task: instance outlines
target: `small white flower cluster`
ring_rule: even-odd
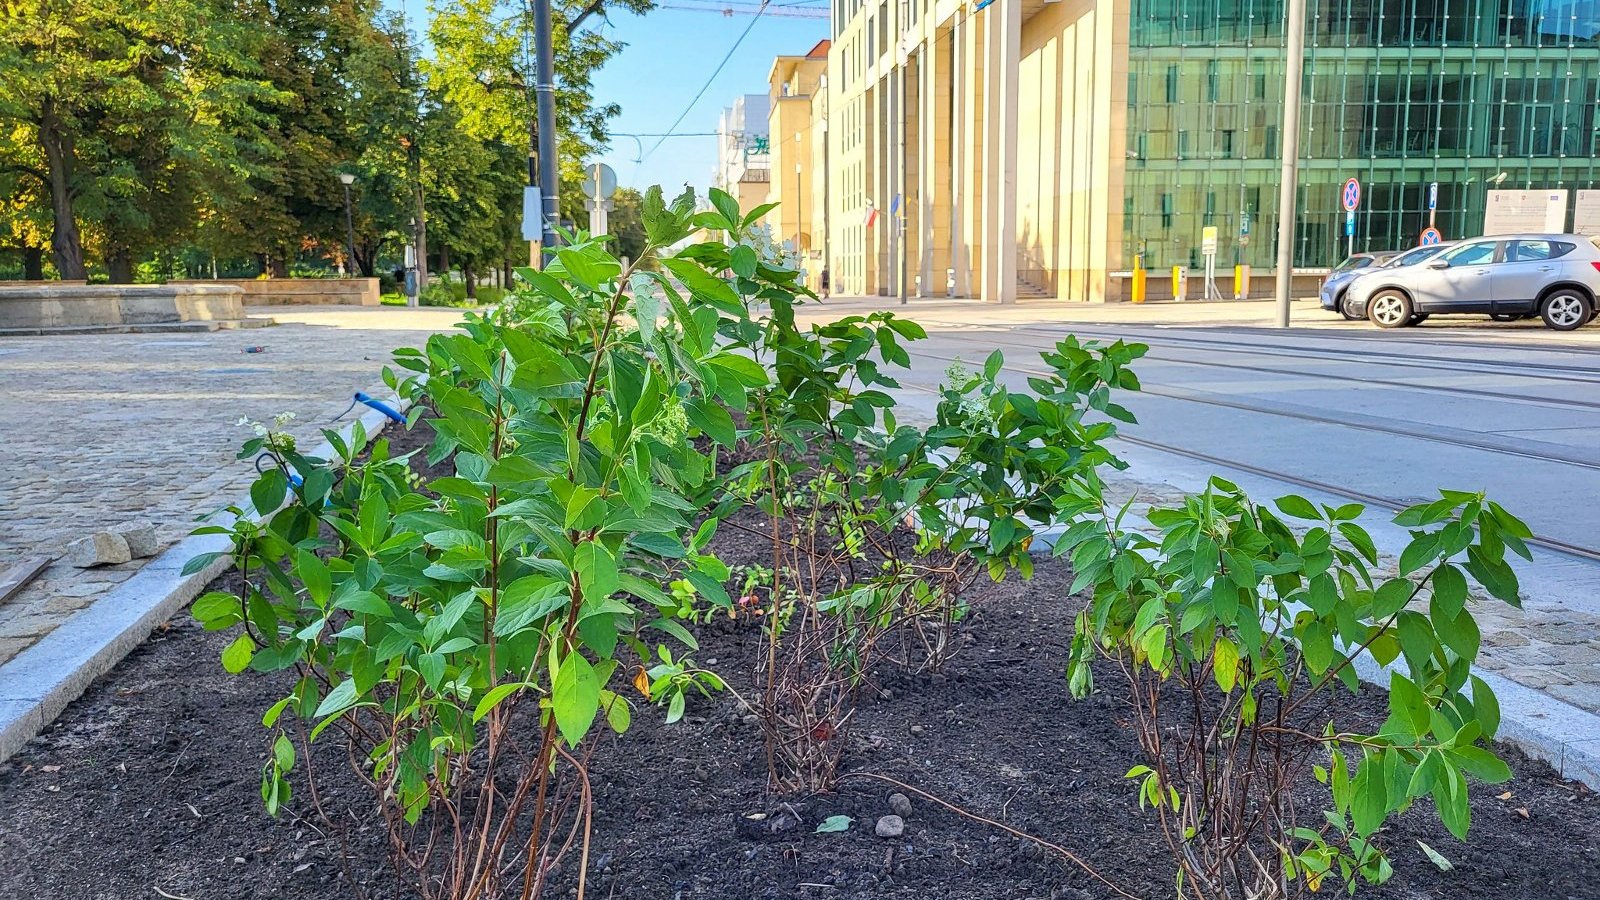
[[[755,251],[759,259],[768,264],[789,268],[793,268],[797,258],[791,247],[777,239],[770,224],[762,223],[753,226],[746,231],[741,243]]]
[[[956,415],[976,430],[985,430],[994,423],[994,415],[983,387],[983,381],[965,367],[961,360],[957,359],[945,370],[945,387],[960,394],[961,398],[955,410]]]
[[[268,449],[281,453],[292,452],[295,447],[294,437],[284,431],[296,417],[296,413],[285,411],[275,415],[270,426],[243,416],[234,425],[251,428],[257,436],[265,440]]]

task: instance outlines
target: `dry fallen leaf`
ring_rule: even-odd
[[[196,818],[205,818],[202,814],[194,805],[185,803],[185,805]]]
[[[40,771],[47,773],[52,773],[59,772],[63,768],[59,765],[45,765],[40,767]]]
[[[1498,795],[1498,799],[1503,801],[1511,799],[1513,795],[1512,791],[1507,791]]]
[[[1519,807],[1516,811],[1519,815],[1525,819],[1530,819],[1531,817],[1529,812],[1526,807]]]
[[[49,792],[59,792],[61,788],[57,785],[50,785],[45,788]]]

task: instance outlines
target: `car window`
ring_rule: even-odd
[[[1415,264],[1440,252],[1440,248],[1436,246],[1430,246],[1412,250],[1400,255],[1389,261],[1386,265],[1390,267],[1400,267]]]
[[[1507,262],[1526,262],[1551,259],[1553,255],[1553,248],[1551,242],[1543,240],[1519,240],[1510,242],[1507,254]]]
[[[1372,257],[1360,256],[1348,258],[1340,263],[1331,270],[1330,274],[1337,274],[1348,271],[1364,268],[1371,265],[1373,261]]]
[[[1480,242],[1461,245],[1444,253],[1441,258],[1446,260],[1453,266],[1481,264],[1492,262],[1496,242]]]
[[[1546,260],[1558,258],[1575,249],[1575,245],[1568,242],[1541,240],[1520,240],[1510,242],[1507,253],[1507,262],[1525,262]]]

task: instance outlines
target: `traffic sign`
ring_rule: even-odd
[[[1239,232],[1241,237],[1246,237],[1250,235],[1251,231],[1251,218],[1249,212],[1241,212]]]
[[[1355,211],[1352,209],[1347,211],[1345,222],[1345,234],[1348,236],[1353,236],[1355,232]]]
[[[1430,246],[1440,244],[1442,240],[1442,236],[1438,229],[1431,226],[1422,231],[1419,241],[1419,246]]]
[[[1428,196],[1428,208],[1431,212],[1437,208],[1439,182],[1432,182],[1429,187]]]
[[[1342,198],[1343,208],[1348,211],[1353,211],[1359,207],[1361,196],[1361,188],[1360,183],[1357,179],[1352,177],[1345,182],[1342,192]]]
[[[1217,253],[1218,239],[1218,228],[1215,226],[1204,226],[1202,232],[1202,254],[1208,256],[1213,256]]]
[[[606,199],[611,197],[616,191],[617,183],[615,172],[610,166],[602,163],[596,163],[585,167],[584,178],[581,185],[581,191],[588,200]]]

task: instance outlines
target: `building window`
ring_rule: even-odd
[[[1174,103],[1178,102],[1179,92],[1179,70],[1177,65],[1169,65],[1167,69],[1165,86],[1166,90],[1166,103]]]
[[[1233,158],[1235,150],[1235,131],[1230,129],[1226,129],[1220,132],[1221,139],[1220,144],[1220,150],[1222,158]]]
[[[1177,133],[1177,159],[1182,160],[1188,158],[1189,148],[1189,131],[1180,129]]]
[[[1219,64],[1217,60],[1209,60],[1206,64],[1206,101],[1211,102],[1217,102],[1219,93]]]
[[[1170,229],[1173,224],[1173,196],[1169,193],[1161,193],[1160,207],[1161,227],[1165,229]]]

